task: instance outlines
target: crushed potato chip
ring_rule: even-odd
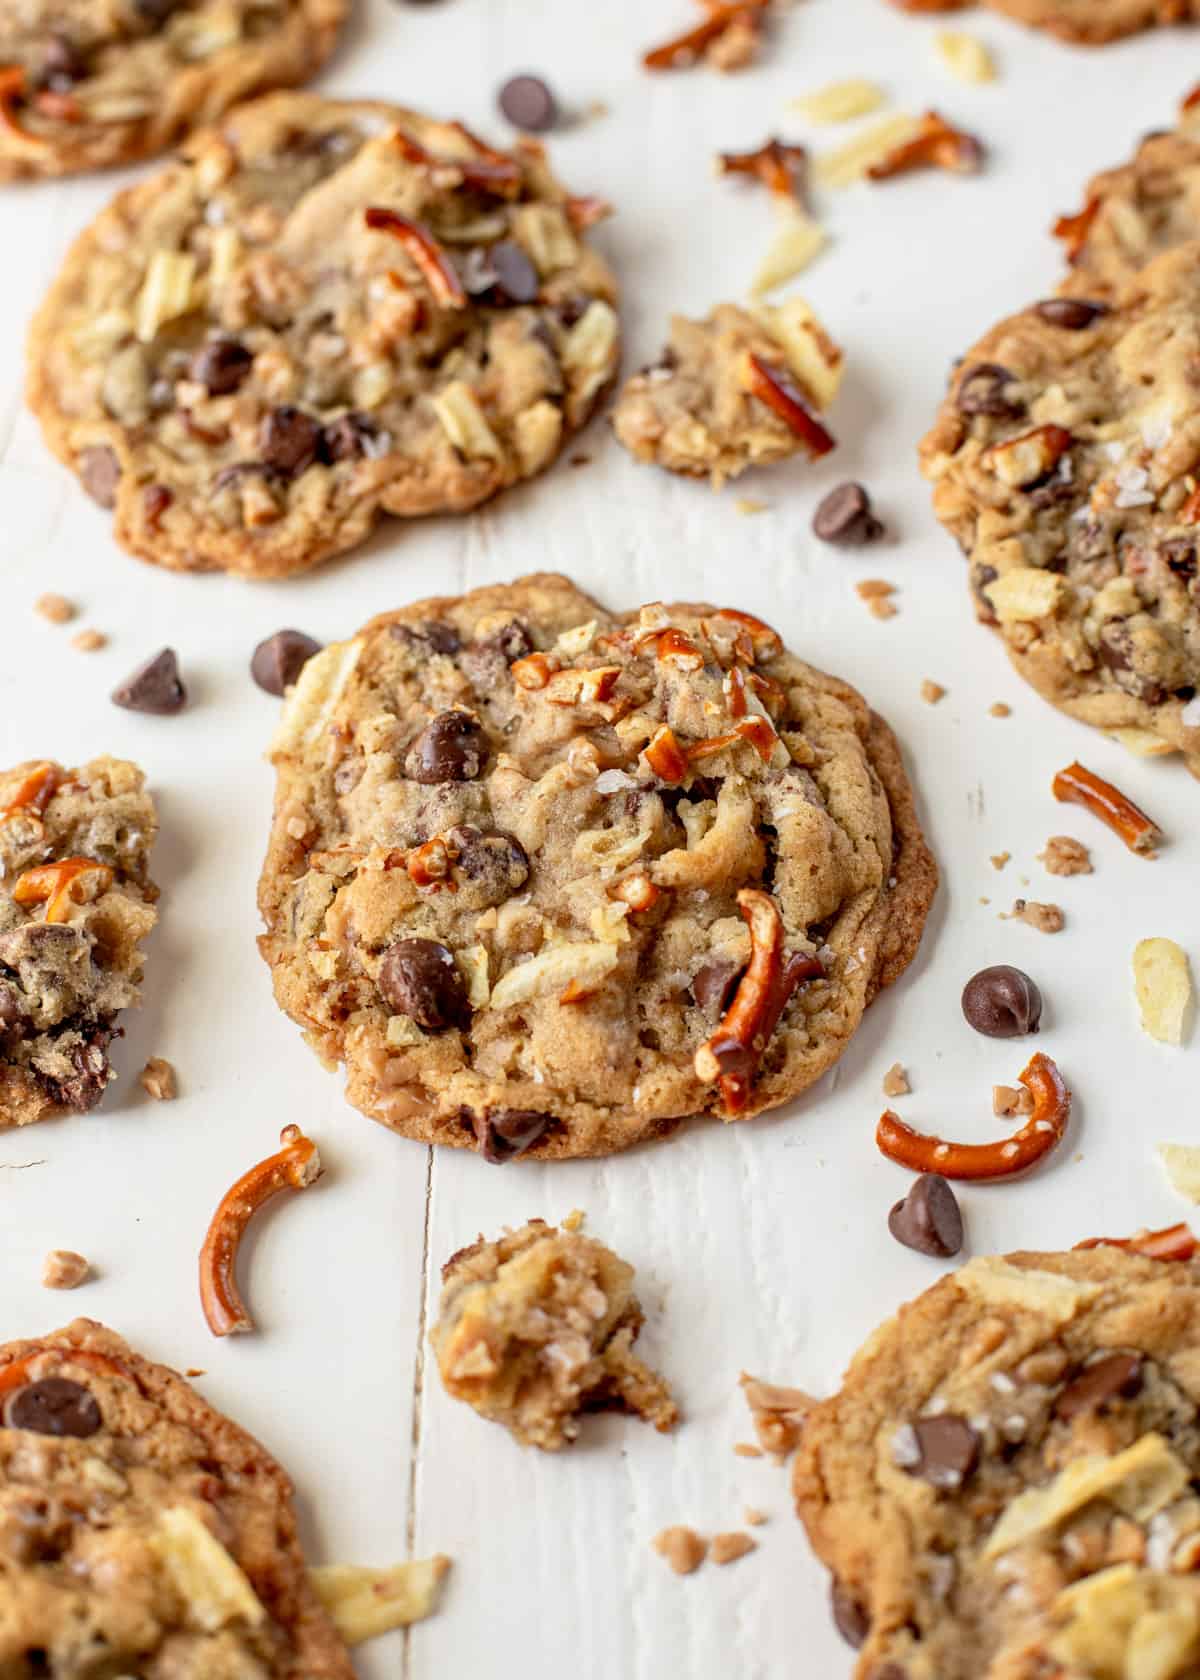
[[[489,424],[471,387],[464,380],[453,380],[429,400],[449,440],[466,459],[503,459],[502,446]]]
[[[1033,621],[1053,614],[1065,594],[1065,586],[1060,575],[1034,567],[1015,567],[984,586],[983,590],[1002,624]]]
[[[960,81],[977,84],[990,82],[996,78],[995,63],[987,46],[975,37],[961,31],[942,31],[935,37],[935,48],[945,68]]]
[[[237,1619],[257,1627],[267,1614],[241,1567],[192,1510],[184,1505],[163,1510],[149,1544],[185,1603],[189,1621],[203,1632],[214,1633]]]
[[[1140,940],[1133,953],[1133,968],[1135,988],[1143,1030],[1155,1040],[1177,1046],[1183,1041],[1192,992],[1192,987],[1187,954],[1171,939],[1159,937]]]
[[[794,296],[777,308],[759,306],[755,316],[783,347],[790,370],[818,408],[823,411],[829,408],[839,391],[844,371],[844,355],[822,326],[811,307],[802,297]]]
[[[1090,1455],[1073,1460],[1044,1487],[1032,1488],[1014,1499],[994,1526],[982,1556],[988,1560],[1057,1525],[1096,1498],[1103,1497],[1139,1522],[1145,1522],[1185,1491],[1191,1479],[1186,1465],[1172,1452],[1161,1435],[1149,1432],[1121,1453],[1112,1456]]]
[[[970,1261],[955,1274],[955,1285],[987,1306],[1016,1306],[1027,1312],[1035,1312],[1059,1324],[1067,1323],[1100,1292],[1097,1285],[1083,1284],[1061,1274],[1016,1266],[999,1257],[979,1256]]]
[[[428,1617],[436,1609],[442,1581],[450,1570],[451,1560],[442,1554],[429,1558],[376,1569],[347,1565],[322,1566],[309,1571],[316,1593],[345,1641],[350,1646]]]
[[[1165,1143],[1160,1143],[1156,1149],[1172,1187],[1193,1203],[1200,1204],[1200,1146]]]
[[[496,983],[491,992],[490,1006],[495,1009],[505,1009],[571,985],[593,988],[599,985],[617,965],[619,956],[616,946],[607,942],[563,942],[510,969]]]
[[[152,256],[136,306],[136,337],[143,342],[151,342],[162,325],[185,314],[192,308],[194,300],[193,289],[196,276],[196,258],[188,253],[159,250]]]
[[[359,638],[348,642],[331,644],[306,662],[296,683],[287,696],[271,749],[272,754],[302,754],[307,749],[321,744],[325,729],[331,720],[336,702],[349,681],[361,655],[364,643]]]
[[[802,209],[790,207],[767,249],[751,284],[751,296],[758,297],[787,283],[805,270],[828,244],[828,238],[823,228]]]
[[[886,103],[886,96],[878,84],[862,78],[851,78],[835,82],[791,102],[792,108],[813,122],[823,124],[836,124],[869,114],[881,108]]]
[[[899,146],[914,138],[921,125],[917,117],[902,113],[885,118],[838,149],[817,158],[814,174],[819,184],[833,188],[845,187],[865,178],[869,169],[886,158]]]
[[[1134,755],[1140,757],[1154,757],[1170,755],[1176,750],[1172,743],[1149,731],[1134,727],[1108,729],[1104,733]]]

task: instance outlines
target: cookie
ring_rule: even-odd
[[[104,1326],[81,1318],[62,1331],[0,1348],[0,1672],[65,1680],[133,1674],[183,1680],[354,1680],[349,1656],[316,1598],[300,1551],[289,1478],[256,1441],[212,1408],[177,1373],[144,1359]]]
[[[876,1332],[853,1361],[839,1393],[809,1414],[792,1476],[797,1507],[818,1558],[831,1570],[836,1625],[859,1650],[855,1680],[1099,1680],[1104,1677],[1191,1675],[1200,1659],[1200,1505],[1192,1486],[1200,1471],[1200,1264],[1157,1261],[1103,1246],[1089,1251],[976,1259],[943,1279]]]
[[[0,775],[0,1127],[23,1125],[63,1111],[85,1112],[98,1104],[114,1074],[107,1055],[121,1010],[139,1003],[143,942],[156,923],[157,890],[147,877],[148,858],[157,830],[157,817],[141,771],[131,763],[103,756],[73,771],[49,760],[27,762]]]
[[[606,208],[596,200],[570,198],[551,174],[539,143],[523,139],[511,155],[494,151],[457,124],[435,122],[392,106],[285,92],[241,107],[218,127],[193,137],[168,167],[120,195],[77,241],[31,328],[29,399],[51,446],[101,505],[113,508],[117,541],[141,558],[182,570],[222,569],[252,577],[287,576],[362,542],[383,513],[406,516],[465,511],[548,466],[592,412],[615,374],[619,353],[614,281],[580,231]]]
[[[1200,14],[1198,0],[985,0],[991,8],[1029,26],[1042,29],[1072,44],[1101,45],[1153,27],[1196,21]],[[973,0],[892,0],[904,10],[920,13],[958,11],[971,4]]]
[[[1196,521],[1200,514],[1200,401],[1189,373],[1200,350],[1200,245],[1190,243],[1156,257],[1116,306],[1063,298],[1044,301],[996,326],[961,361],[937,420],[921,447],[922,468],[934,486],[934,510],[967,555],[976,611],[1002,635],[1015,668],[1055,706],[1147,753],[1180,751],[1194,774],[1200,769],[1200,587]]]
[[[285,705],[271,755],[278,772],[275,818],[259,892],[276,995],[326,1066],[346,1065],[350,1103],[415,1140],[478,1149],[489,1161],[605,1154],[666,1134],[697,1111],[743,1118],[791,1099],[835,1062],[874,995],[913,957],[936,881],[893,736],[854,690],[789,655],[772,629],[734,609],[657,605],[615,617],[560,576],[543,575],[389,613],[310,659]]]
[[[446,1392],[508,1429],[519,1443],[556,1452],[578,1438],[580,1414],[605,1408],[628,1411],[668,1433],[679,1419],[667,1384],[632,1353],[644,1317],[633,1290],[634,1269],[595,1239],[536,1219],[490,1243],[482,1239],[454,1255],[443,1268],[443,1293],[431,1338]]]
[[[616,438],[638,460],[684,476],[709,477],[715,488],[754,466],[768,465],[802,453],[814,458],[829,452],[835,444],[814,411],[828,407],[840,384],[843,357],[804,304],[798,300],[777,310],[765,309],[754,315],[733,304],[720,304],[701,322],[678,316],[672,318],[669,342],[656,364],[637,373],[623,386],[612,415]]]
[[[348,0],[11,0],[0,21],[0,180],[55,176],[100,168],[163,152],[189,130],[219,118],[230,106],[252,95],[306,81],[332,52]]]

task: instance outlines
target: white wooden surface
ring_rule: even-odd
[[[115,1053],[122,1077],[100,1113],[0,1137],[0,1335],[37,1333],[78,1310],[105,1319],[158,1358],[206,1369],[201,1389],[263,1437],[296,1475],[313,1556],[376,1562],[441,1548],[457,1559],[442,1615],[361,1655],[363,1677],[774,1677],[849,1672],[777,1469],[731,1455],[749,1429],[734,1382],[740,1369],[826,1391],[872,1324],[936,1277],[938,1266],[893,1244],[884,1219],[904,1180],[873,1148],[882,1072],[897,1058],[912,1070],[911,1120],[975,1138],[994,1137],[988,1087],[1015,1078],[1027,1050],[974,1037],[957,1009],[962,982],[983,963],[1012,959],[1033,971],[1048,996],[1042,1041],[1078,1091],[1077,1121],[1056,1162],[1031,1181],[965,1196],[972,1249],[1057,1245],[1185,1215],[1152,1159],[1156,1139],[1195,1139],[1197,1047],[1168,1052],[1139,1035],[1128,961],[1137,937],[1168,932],[1199,954],[1197,788],[1176,766],[1140,762],[1049,710],[1019,684],[968,609],[961,562],[933,520],[912,457],[952,359],[991,319],[1052,286],[1059,260],[1045,230],[1092,169],[1122,158],[1143,129],[1167,124],[1190,73],[1183,35],[1161,34],[1097,54],[1074,53],[987,14],[960,19],[995,47],[1002,80],[971,89],[945,79],[931,50],[937,20],[906,19],[879,0],[800,0],[762,66],[740,77],[642,75],[637,52],[689,19],[690,0],[453,0],[427,7],[364,0],[325,86],[424,106],[502,136],[492,97],[504,72],[541,69],[574,106],[604,100],[611,113],[559,137],[553,153],[571,183],[612,196],[621,215],[600,234],[627,288],[628,366],[657,349],[666,313],[741,295],[772,226],[762,196],[710,178],[712,151],[806,131],[785,103],[836,76],[875,75],[906,109],[935,104],[988,139],[993,161],[978,181],[927,176],[843,195],[823,206],[836,245],[801,284],[850,354],[850,376],[832,422],[843,447],[817,470],[798,465],[743,484],[772,508],[749,520],[725,498],[633,465],[598,424],[586,439],[590,467],[562,469],[472,519],[387,527],[364,552],[289,585],[183,578],[129,560],[42,442],[20,399],[22,328],[69,240],[116,186],[113,177],[5,192],[0,200],[0,761],[114,751],[142,761],[161,802],[162,924],[151,949],[148,1003]],[[285,623],[332,640],[385,607],[542,567],[563,568],[614,605],[683,594],[732,602],[768,617],[802,653],[857,682],[903,735],[945,879],[920,957],[906,980],[877,1004],[836,1072],[793,1109],[734,1130],[702,1125],[668,1145],[604,1163],[494,1168],[467,1154],[429,1155],[353,1113],[275,1008],[255,947],[254,887],[272,790],[261,756],[275,711],[245,669],[254,642]],[[572,1454],[537,1456],[446,1399],[420,1345],[442,1259],[478,1232],[575,1208],[639,1268],[650,1319],[644,1345],[675,1381],[688,1421],[672,1440],[617,1418],[596,1419]],[[331,1168],[323,1184],[262,1220],[245,1258],[260,1335],[217,1345],[202,1326],[194,1254],[216,1197],[290,1120],[318,1136]],[[1078,755],[1148,805],[1172,836],[1159,862],[1146,863],[1048,795],[1052,770]],[[753,1558],[680,1582],[648,1550],[660,1526],[735,1527],[746,1502],[771,1513]],[[865,557],[816,545],[807,526],[819,493],[847,475],[870,483],[893,536]],[[107,704],[112,684],[164,642],[178,648],[193,702],[176,720],[136,718]],[[110,646],[85,656],[30,609],[47,587],[76,598]],[[85,1251],[100,1278],[65,1301],[39,1288],[41,1255],[54,1244]],[[1093,844],[1096,875],[1058,883],[1034,862],[1048,835],[1065,830]],[[1069,928],[1054,940],[996,916],[1019,891],[1063,903]],[[149,1053],[177,1063],[181,1100],[157,1107],[135,1078]],[[896,582],[900,617],[871,620],[851,586],[866,575]],[[950,691],[935,709],[917,696],[927,675]]]

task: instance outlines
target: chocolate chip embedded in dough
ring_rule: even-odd
[[[937,1174],[923,1174],[916,1181],[906,1197],[896,1203],[889,1214],[888,1224],[892,1237],[905,1246],[930,1257],[947,1258],[959,1253],[963,1242],[963,1220],[955,1194],[945,1178]]]
[[[1009,370],[998,364],[980,363],[967,368],[959,380],[956,393],[956,404],[960,412],[969,416],[985,416],[997,418],[1016,418],[1024,413],[1024,406],[1005,395],[1006,389],[1016,381],[1016,376]]]
[[[1109,306],[1105,303],[1076,298],[1063,298],[1045,299],[1034,306],[1036,314],[1049,324],[1073,331],[1083,330],[1092,325],[1094,321],[1110,312]]]
[[[495,1109],[483,1114],[472,1114],[471,1119],[480,1152],[492,1164],[503,1164],[533,1147],[556,1122],[554,1116],[544,1112],[514,1109]]]
[[[962,993],[961,1006],[967,1022],[977,1031],[986,1036],[998,1038],[1014,1038],[1038,1031],[1043,1007],[1041,993],[1035,982],[1021,970],[1011,965],[996,965],[981,970],[968,981]]]
[[[731,960],[718,958],[701,967],[692,978],[691,985],[692,995],[697,1005],[706,1015],[715,1020],[725,1012],[736,989],[738,980],[743,970]]]
[[[85,491],[100,506],[109,509],[115,507],[117,487],[121,476],[121,468],[115,452],[107,445],[95,445],[82,450],[76,460],[76,467]]]
[[[79,1383],[65,1377],[49,1377],[20,1388],[10,1399],[5,1411],[5,1422],[8,1427],[56,1437],[89,1438],[102,1429],[103,1419],[99,1406],[93,1394]]]
[[[256,684],[269,694],[280,697],[294,684],[307,661],[320,651],[323,645],[296,629],[283,629],[260,642],[255,649],[250,664],[251,675]]]
[[[254,360],[252,352],[238,340],[230,337],[218,337],[208,341],[192,356],[188,370],[191,379],[204,386],[210,397],[234,393],[248,376]]]
[[[138,668],[112,692],[111,698],[114,704],[125,709],[153,715],[175,715],[186,705],[187,693],[179,673],[177,657],[173,649],[165,648]]]
[[[455,1027],[465,1029],[471,1018],[471,1008],[465,983],[452,954],[447,947],[434,940],[415,937],[399,940],[388,949],[381,962],[377,985],[382,996],[392,1013],[408,1016],[425,1031],[436,1033]]]
[[[1131,1353],[1116,1353],[1087,1365],[1059,1394],[1054,1409],[1056,1416],[1065,1421],[1097,1409],[1113,1400],[1134,1398],[1141,1390],[1143,1382],[1142,1362],[1139,1356]]]
[[[831,1580],[830,1597],[831,1612],[835,1627],[843,1639],[854,1649],[859,1649],[865,1642],[870,1630],[870,1620],[860,1601],[836,1577]]]
[[[479,722],[469,713],[448,709],[436,715],[420,733],[409,749],[404,761],[405,775],[423,784],[472,781],[480,774],[487,757],[487,741]]]
[[[980,1437],[964,1417],[946,1411],[938,1415],[916,1419],[912,1425],[919,1457],[911,1466],[905,1466],[908,1473],[944,1490],[958,1490],[978,1466],[981,1445]]]
[[[319,450],[320,459],[330,464],[367,457],[375,457],[385,452],[391,443],[390,434],[383,431],[369,415],[356,411],[351,411],[324,426],[321,431]]]
[[[317,457],[321,441],[321,429],[315,421],[301,410],[291,405],[282,405],[266,415],[260,427],[259,445],[263,460],[267,466],[289,476],[296,476],[313,464]]]

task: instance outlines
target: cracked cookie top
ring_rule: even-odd
[[[219,117],[229,106],[254,94],[307,80],[333,49],[347,0],[8,0],[0,17],[0,181],[28,176],[52,176],[108,166],[161,152],[189,129]]]
[[[410,1137],[477,1149],[490,1160],[608,1153],[672,1130],[682,1117],[704,1111],[735,1119],[786,1102],[835,1061],[877,989],[900,973],[915,949],[935,881],[892,736],[852,689],[788,654],[774,630],[735,609],[657,605],[616,617],[558,576],[540,576],[387,614],[310,660],[287,701],[271,755],[278,771],[276,814],[259,894],[277,997],[326,1064],[346,1064],[349,1101]]]
[[[1194,1488],[1200,1473],[1200,1265],[1148,1259],[1106,1246],[1083,1252],[978,1258],[937,1284],[876,1332],[851,1365],[840,1393],[807,1417],[792,1480],[799,1510],[819,1559],[831,1570],[838,1629],[862,1651],[853,1672],[861,1680],[1092,1680],[1101,1676],[1185,1680],[1200,1663],[1200,1502]]]
[[[608,207],[568,195],[551,174],[539,143],[522,139],[512,154],[497,152],[456,123],[438,123],[391,106],[279,93],[241,108],[216,128],[194,137],[164,171],[119,196],[75,245],[30,332],[30,400],[50,443],[100,504],[114,509],[116,539],[140,558],[183,570],[222,569],[259,578],[297,572],[362,541],[380,516],[464,511],[547,466],[590,415],[616,372],[619,350],[614,281],[582,233]]]
[[[131,763],[102,757],[71,771],[49,760],[30,761],[0,775],[0,1126],[24,1124],[64,1110],[85,1111],[96,1105],[114,1075],[107,1054],[120,1011],[138,1002],[142,970],[141,944],[155,925],[157,890],[147,877],[148,858],[157,830],[157,817],[141,771]]]
[[[353,1680],[351,1660],[315,1598],[298,1541],[289,1480],[258,1443],[204,1402],[174,1371],[146,1361],[102,1325],[81,1318],[59,1333],[0,1346],[0,1671],[8,1675],[90,1680],[101,1674],[154,1676],[172,1680]]]
[[[1200,771],[1200,547],[1200,406],[1193,376],[1200,345],[1200,244],[1165,251],[1148,266],[1113,305],[1070,298],[1049,299],[997,325],[961,362],[937,422],[921,446],[922,469],[934,484],[934,509],[969,558],[971,583],[980,619],[998,628],[1019,671],[1054,704],[1145,752],[1181,751],[1192,771]]]

